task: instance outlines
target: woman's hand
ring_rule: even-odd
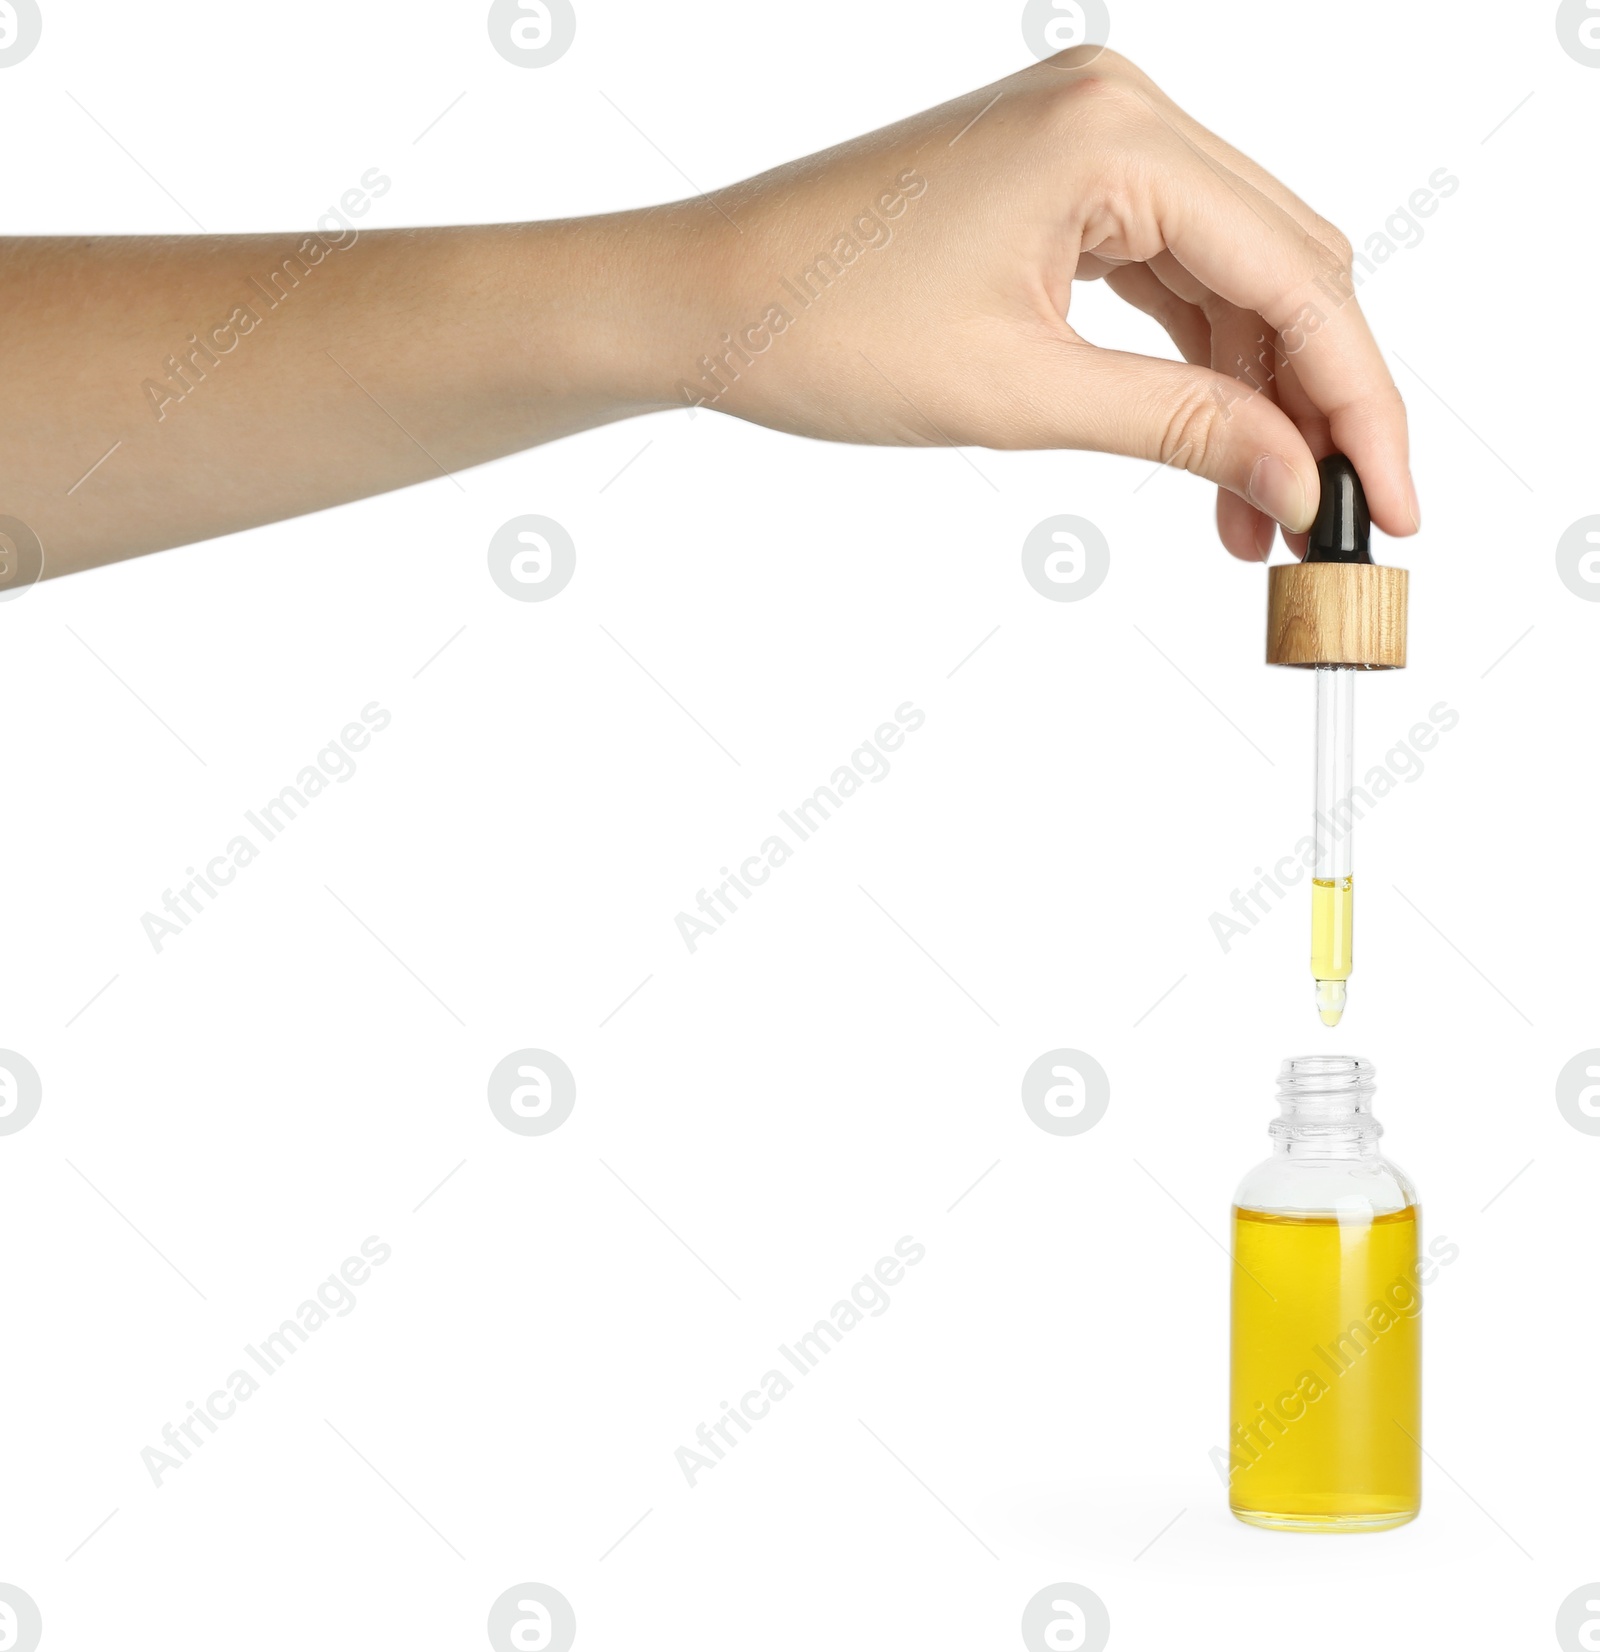
[[[1265,557],[1276,520],[1294,537],[1310,524],[1318,497],[1314,457],[1338,447],[1357,463],[1378,526],[1397,536],[1417,527],[1403,407],[1358,308],[1344,239],[1278,183],[1179,111],[1135,68],[1111,54],[1081,48],[888,129],[718,193],[666,206],[557,223],[357,232],[352,225],[279,235],[11,238],[0,242],[0,310],[7,324],[7,400],[0,406],[1,518],[15,518],[36,555],[0,565],[0,595],[11,586],[357,499],[642,412],[699,403],[798,434],[855,442],[1093,448],[1180,466],[1219,484],[1221,537],[1236,556]],[[1066,323],[1073,280],[1099,278],[1166,325],[1188,364],[1093,348]]]
[[[1338,448],[1357,464],[1376,524],[1395,537],[1419,527],[1403,404],[1354,297],[1346,238],[1267,173],[1186,115],[1134,66],[1110,52],[1080,47],[917,117],[708,197],[697,240],[709,265],[675,397],[804,435],[852,442],[1098,449],[1177,466],[1219,484],[1218,531],[1232,554],[1252,561],[1269,555],[1278,523],[1299,553],[1318,501],[1317,457]],[[1068,324],[1073,281],[1098,278],[1167,329],[1185,362],[1097,349]]]

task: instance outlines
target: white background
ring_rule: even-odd
[[[0,1039],[43,1075],[38,1118],[0,1143],[6,1426],[0,1575],[41,1604],[47,1647],[475,1646],[503,1589],[543,1581],[574,1604],[580,1647],[1012,1646],[1035,1591],[1073,1580],[1107,1603],[1114,1646],[1545,1646],[1559,1601],[1596,1575],[1593,1264],[1600,1145],[1557,1113],[1555,1074],[1599,1038],[1594,975],[1592,672],[1600,612],[1557,580],[1556,539],[1596,511],[1591,155],[1600,77],[1560,51],[1552,7],[1148,3],[1118,7],[1111,42],[1363,244],[1441,166],[1461,187],[1361,292],[1410,407],[1425,534],[1378,554],[1413,568],[1410,670],[1357,685],[1363,772],[1442,701],[1461,722],[1359,831],[1357,968],[1342,1029],[1315,1022],[1301,890],[1224,954],[1207,920],[1305,833],[1310,813],[1310,682],[1262,666],[1264,575],[1221,552],[1199,482],[1094,455],[853,451],[681,412],[606,429],[405,493],[46,585],[0,608],[5,877],[0,887]],[[529,72],[492,52],[479,5],[138,6],[47,3],[40,49],[5,73],[8,232],[186,232],[230,231],[304,227],[374,165],[394,180],[366,224],[467,222],[599,212],[707,189],[925,107],[1028,62],[1015,6],[590,2],[566,58]],[[1410,1528],[1340,1543],[1240,1527],[1206,1456],[1225,1431],[1228,1201],[1265,1140],[1281,1058],[1330,1048],[1374,1059],[1388,1147],[1421,1187],[1427,1232],[1459,1244],[1427,1307],[1425,1512]],[[158,957],[139,921],[374,699],[394,717],[360,762]],[[672,921],[908,699],[927,715],[895,760],[691,957]],[[907,1233],[928,1252],[871,1318],[692,1491],[673,1456]],[[338,1318],[157,1490],[139,1458],[372,1233],[394,1252]],[[490,534],[525,512],[555,516],[577,541],[577,576],[555,601],[515,603],[487,577]],[[577,1075],[577,1108],[553,1135],[511,1135],[485,1103],[490,1068],[525,1045],[556,1051]],[[1090,517],[1111,543],[1110,577],[1084,602],[1046,602],[1021,577],[1023,536],[1059,512]],[[1021,1073],[1058,1046],[1088,1050],[1111,1075],[1110,1112],[1086,1135],[1047,1136],[1022,1111]],[[1081,288],[1073,322],[1104,343],[1164,350],[1152,324]]]

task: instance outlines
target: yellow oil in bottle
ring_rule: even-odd
[[[1317,987],[1317,1000],[1320,1017],[1326,1026],[1337,1025],[1345,1008],[1347,982],[1352,970],[1353,879],[1348,876],[1340,879],[1313,879],[1312,949],[1311,968]]]
[[[1230,1507],[1240,1519],[1265,1527],[1311,1530],[1375,1530],[1404,1524],[1420,1507],[1420,1309],[1416,1206],[1398,1212],[1359,1216],[1277,1214],[1235,1207],[1229,1463]]]

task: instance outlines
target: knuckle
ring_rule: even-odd
[[[1144,109],[1144,104],[1132,82],[1105,63],[1103,51],[1092,65],[1055,78],[1044,87],[1043,105],[1047,122],[1051,127],[1077,135],[1086,123],[1122,119]],[[1076,48],[1048,61],[1049,65],[1072,66],[1063,62],[1084,49]]]
[[[1043,60],[1046,67],[1061,70],[1098,70],[1106,74],[1129,73],[1136,72],[1128,60],[1106,46],[1087,42],[1066,49]]]
[[[1407,422],[1408,414],[1404,395],[1392,379],[1387,378],[1375,393],[1374,400],[1377,418],[1385,422],[1396,417],[1402,426]]]
[[[1349,238],[1336,226],[1326,220],[1318,219],[1314,227],[1313,236],[1326,258],[1342,270],[1349,270],[1353,264],[1353,247]]]
[[[1208,387],[1197,385],[1184,392],[1180,399],[1170,410],[1163,427],[1157,456],[1162,464],[1198,475],[1208,474],[1220,438],[1219,421],[1221,411],[1217,400]]]

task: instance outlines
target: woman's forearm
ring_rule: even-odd
[[[24,521],[42,544],[45,578],[318,509],[437,476],[592,426],[672,403],[686,323],[706,298],[701,241],[734,233],[707,204],[562,223],[369,232],[340,238],[302,233],[233,237],[11,239],[0,244],[7,392],[0,409],[0,514]]]

